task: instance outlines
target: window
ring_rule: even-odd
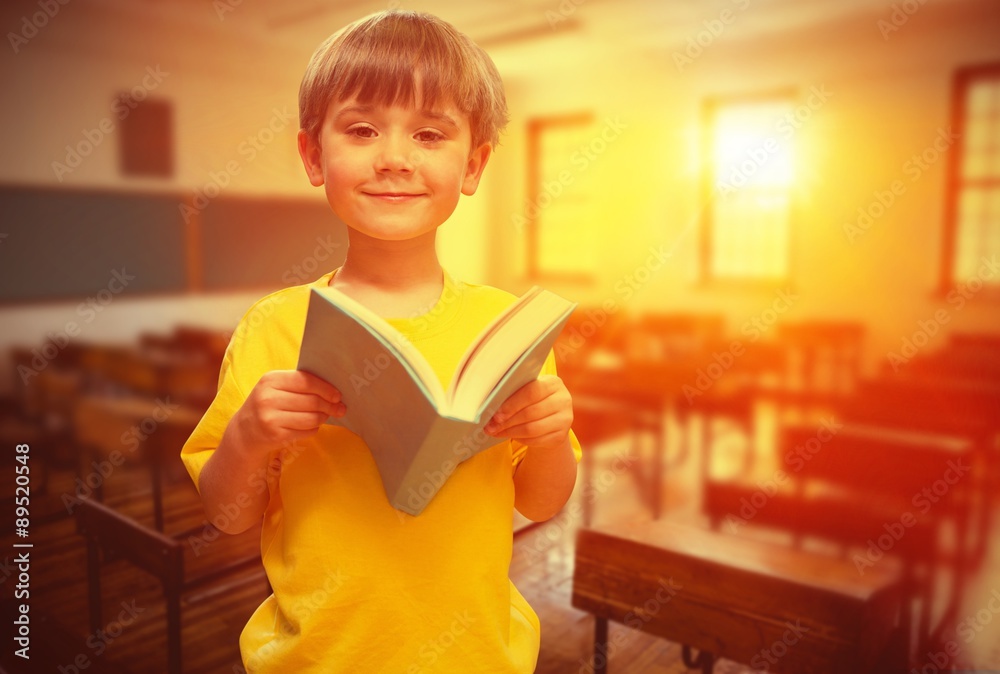
[[[594,143],[606,143],[595,129],[592,116],[587,113],[533,119],[528,122],[528,193],[524,213],[516,216],[515,221],[523,230],[525,273],[529,279],[555,279],[586,282],[598,266],[598,251],[597,220],[592,214],[593,170],[589,171]]]
[[[1000,63],[957,71],[954,82],[952,108],[952,127],[960,139],[955,151],[949,154],[948,177],[946,188],[946,205],[943,285],[945,291],[976,276],[985,258],[989,259],[1000,251]],[[1000,279],[996,274],[979,280],[1000,289]]]
[[[707,101],[705,109],[706,132],[705,214],[702,232],[702,276],[706,279],[781,281],[787,277],[789,270],[791,188],[793,159],[792,140],[796,127],[791,95],[769,95],[761,97]]]

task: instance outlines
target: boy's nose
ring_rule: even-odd
[[[375,169],[380,172],[412,172],[415,164],[414,149],[403,139],[391,137],[386,137],[381,144],[375,160]]]

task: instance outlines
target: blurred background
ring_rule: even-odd
[[[30,452],[5,451],[11,523],[3,532],[2,603],[14,607],[17,457],[30,454],[33,661],[0,652],[0,665],[10,671],[241,671],[235,639],[268,590],[253,531],[219,545],[176,454],[212,397],[223,352],[239,319],[258,298],[278,288],[308,282],[340,265],[347,247],[343,226],[305,177],[295,146],[298,82],[315,47],[334,30],[370,12],[396,7],[437,13],[486,48],[503,75],[512,119],[478,189],[440,230],[440,259],[456,277],[518,293],[539,284],[581,304],[556,351],[562,373],[575,397],[577,433],[586,450],[576,494],[559,518],[537,527],[517,519],[512,578],[542,617],[540,672],[594,671],[591,605],[574,573],[576,531],[666,521],[746,543],[842,561],[859,580],[872,565],[907,580],[890,624],[894,642],[874,645],[919,671],[1000,667],[1000,565],[996,506],[1000,455],[1000,6],[988,0],[810,0],[399,2],[38,0],[3,4],[3,154],[0,158],[0,421],[5,445],[29,444]],[[610,659],[615,671],[686,672],[669,625],[655,637],[629,633]],[[732,672],[754,664],[733,650]],[[796,671],[791,659],[770,663],[773,671]],[[650,528],[652,548],[670,547]]]

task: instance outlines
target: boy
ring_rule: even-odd
[[[301,85],[299,151],[311,184],[324,187],[331,208],[348,226],[349,248],[344,265],[310,284],[283,289],[259,301],[243,318],[227,350],[214,402],[182,450],[182,457],[200,492],[208,517],[229,533],[242,532],[262,520],[261,555],[274,593],[252,615],[239,640],[248,673],[316,673],[533,672],[539,647],[539,619],[508,579],[512,545],[512,508],[537,521],[549,518],[563,506],[573,488],[580,449],[571,432],[572,400],[549,359],[541,376],[506,400],[486,429],[499,443],[460,464],[420,516],[410,517],[390,507],[369,451],[359,437],[323,420],[346,413],[338,391],[320,378],[295,370],[310,288],[330,284],[384,316],[421,350],[445,384],[471,339],[514,298],[500,290],[458,282],[441,269],[435,250],[435,231],[452,213],[461,194],[473,195],[507,115],[502,83],[491,59],[465,36],[434,16],[390,10],[367,17],[332,35],[314,54]]]

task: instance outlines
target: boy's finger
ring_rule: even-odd
[[[292,393],[310,393],[318,396],[333,403],[340,403],[343,399],[338,388],[324,379],[311,373],[300,370],[286,370],[275,384],[280,390]]]
[[[527,406],[507,416],[498,412],[487,426],[487,432],[496,431],[506,431],[516,425],[526,423],[547,417],[559,411],[554,405],[548,404],[547,398],[541,401]]]
[[[293,431],[314,431],[325,422],[329,415],[324,412],[287,412],[280,422],[280,426],[285,429]]]
[[[309,391],[317,394],[332,402],[337,403],[342,401],[342,397],[340,391],[330,383],[319,377],[305,372],[309,378]]]
[[[491,423],[483,430],[492,435],[502,437],[506,437],[523,441],[555,430],[560,424],[560,411],[556,409],[539,409],[537,414],[531,414],[512,419],[505,423],[497,424]]]
[[[546,391],[537,380],[526,384],[513,393],[501,406],[494,415],[493,421],[501,423],[513,417],[522,410],[547,398],[552,392]]]

